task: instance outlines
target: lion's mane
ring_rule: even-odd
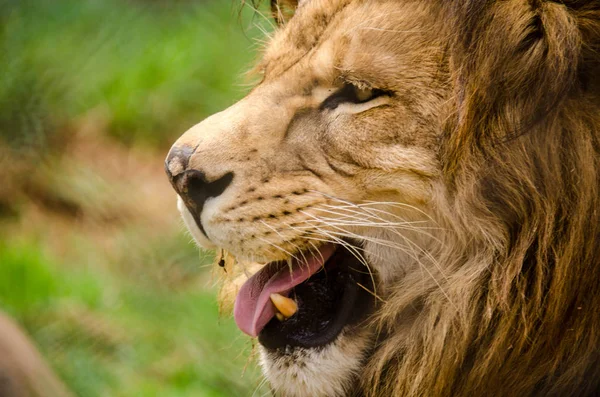
[[[453,116],[448,119],[440,155],[444,168],[445,198],[436,204],[448,230],[444,251],[438,257],[447,275],[442,285],[425,288],[406,279],[396,286],[379,314],[380,339],[361,379],[366,392],[376,396],[591,395],[600,391],[600,5],[598,1],[514,1],[465,0],[439,3],[439,17],[448,21],[448,68],[454,87]]]

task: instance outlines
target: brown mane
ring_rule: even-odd
[[[373,320],[380,334],[365,359],[357,395],[380,396],[600,396],[600,0],[440,0],[426,3],[433,19],[447,30],[441,34],[445,61],[440,62],[440,74],[451,82],[452,96],[438,155],[443,168],[443,185],[434,206],[444,229],[444,248],[431,254],[444,266],[445,278],[438,283],[409,273],[391,288]],[[297,5],[295,0],[272,0],[273,13],[279,23],[285,23],[286,10]]]
[[[376,396],[591,395],[600,392],[600,197],[600,4],[596,1],[498,1],[464,0],[439,3],[440,16],[450,23],[448,45],[451,78],[455,85],[454,114],[448,121],[441,155],[450,202],[439,203],[440,214],[450,232],[445,251],[438,258],[447,270],[448,278],[442,286],[446,297],[434,286],[418,289],[407,279],[397,286],[379,316],[381,337],[372,357],[367,360],[367,373],[361,377],[366,394]]]

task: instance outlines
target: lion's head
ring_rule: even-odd
[[[267,263],[240,288],[233,313],[241,330],[259,339],[261,364],[276,396],[403,395],[582,395],[596,392],[600,383],[600,67],[600,6],[597,1],[484,0],[428,1],[406,0],[290,0],[271,3],[280,26],[265,50],[258,68],[263,79],[244,99],[190,129],[172,146],[165,167],[179,198],[179,208],[190,231],[201,246],[224,249],[242,260]],[[288,313],[269,298],[299,307]]]

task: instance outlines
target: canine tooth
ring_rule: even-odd
[[[286,320],[285,316],[279,312],[276,312],[275,315],[278,320],[281,321],[281,322]]]
[[[283,296],[277,293],[270,294],[271,301],[279,312],[286,318],[288,318],[295,314],[298,309],[297,305],[295,301],[289,298]]]

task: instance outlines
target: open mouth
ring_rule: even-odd
[[[323,346],[333,342],[344,328],[358,323],[366,318],[374,306],[374,292],[373,277],[368,268],[359,259],[362,253],[359,245],[348,243],[348,246],[332,244],[322,245],[317,251],[305,252],[298,255],[291,262],[283,261],[273,262],[266,265],[242,286],[237,296],[234,308],[235,321],[241,330],[251,336],[258,336],[260,344],[269,349],[279,349],[287,346],[310,348]]]

